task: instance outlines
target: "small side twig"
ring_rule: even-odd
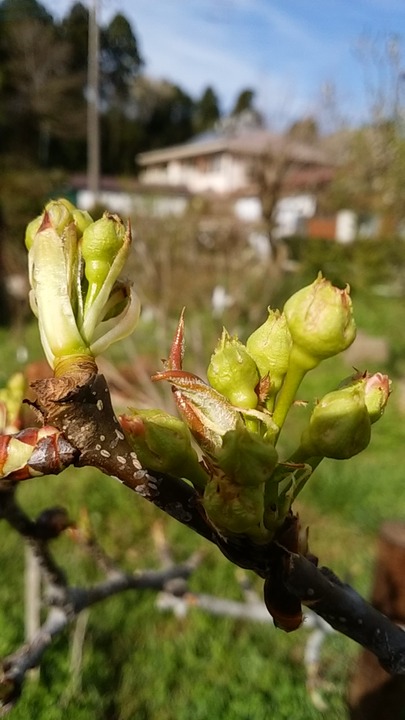
[[[2,660],[2,672],[0,678],[0,695],[3,699],[0,716],[5,715],[13,706],[20,695],[26,674],[31,669],[40,665],[43,655],[55,638],[61,634],[64,630],[82,611],[107,598],[127,590],[163,589],[172,578],[186,578],[193,571],[193,563],[186,563],[163,570],[148,570],[132,574],[122,572],[113,577],[87,588],[66,586],[65,603],[51,607],[46,620],[31,641],[9,656]]]

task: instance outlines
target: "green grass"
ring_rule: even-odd
[[[25,368],[25,361],[24,356],[21,357],[21,361],[19,361],[19,349],[28,348],[28,363],[45,358],[40,344],[38,328],[36,323],[32,322],[22,327],[16,327],[9,329],[0,327],[0,387],[4,386],[12,373]]]
[[[59,718],[105,718],[165,720],[220,717],[231,720],[298,717],[307,720],[320,718],[307,695],[302,658],[307,634],[305,630],[288,636],[270,626],[210,617],[195,608],[183,619],[160,613],[155,607],[154,593],[126,592],[91,609],[85,644],[81,691],[71,691],[68,659],[70,630],[66,632],[48,652],[44,661],[39,684],[28,683],[22,699],[13,712],[13,718],[37,717],[52,720]],[[112,480],[94,472],[69,470],[58,477],[50,477],[28,482],[20,488],[21,502],[34,515],[47,505],[58,503],[68,506],[74,518],[84,505],[88,506],[91,520],[103,545],[127,568],[157,566],[158,561],[150,535],[150,525],[158,518],[162,518],[177,560],[183,559],[199,545],[206,549],[205,561],[192,578],[192,590],[238,599],[242,597],[234,568],[216,550]],[[23,641],[21,579],[23,556],[19,538],[5,527],[0,527],[3,576],[8,580],[0,585],[1,653],[6,654]],[[328,717],[337,720],[342,717],[344,688],[348,655],[354,657],[356,649],[347,639],[336,636],[327,641],[323,667],[326,679],[336,686],[330,697]],[[71,583],[81,583],[96,579],[96,574],[80,550],[66,538],[55,542],[55,553],[67,570]],[[261,583],[257,578],[254,583],[260,593]]]

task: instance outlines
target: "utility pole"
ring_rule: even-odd
[[[88,55],[88,75],[87,98],[87,183],[88,191],[92,192],[94,204],[98,199],[100,180],[100,144],[99,121],[99,37],[98,14],[98,0],[91,0],[89,10]]]

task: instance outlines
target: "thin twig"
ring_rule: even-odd
[[[2,675],[0,679],[0,695],[3,699],[3,703],[0,716],[5,715],[13,706],[19,697],[26,674],[30,669],[39,666],[45,652],[52,643],[55,637],[59,636],[70,622],[74,620],[82,611],[107,598],[127,590],[162,590],[171,579],[178,578],[187,578],[194,568],[194,562],[190,561],[164,570],[147,570],[132,574],[122,572],[114,578],[110,578],[87,588],[71,587],[66,588],[65,604],[51,607],[46,620],[32,640],[2,661]]]

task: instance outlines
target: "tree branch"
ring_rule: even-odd
[[[306,605],[323,618],[334,628],[357,642],[375,654],[386,671],[392,674],[405,674],[405,632],[398,626],[364,600],[352,587],[344,583],[328,568],[318,568],[302,556],[290,553],[286,555],[284,583],[288,589]]]
[[[0,717],[5,715],[14,705],[19,698],[26,674],[29,670],[40,665],[43,655],[56,637],[85,609],[109,597],[127,590],[163,590],[167,583],[175,578],[187,578],[195,567],[195,563],[191,561],[162,570],[148,570],[132,574],[117,571],[115,576],[87,588],[79,588],[67,587],[65,600],[63,604],[51,607],[46,620],[31,642],[25,645],[2,661],[2,671],[0,679],[0,696],[2,704],[0,711]]]
[[[298,519],[291,516],[280,530],[274,541],[266,545],[258,545],[243,537],[223,538],[210,523],[205,514],[196,491],[184,481],[143,469],[128,442],[113,411],[107,384],[103,376],[85,370],[66,376],[42,380],[33,384],[37,394],[35,406],[41,413],[46,423],[53,425],[66,435],[68,441],[80,454],[75,463],[80,466],[89,465],[99,468],[102,472],[116,477],[128,487],[156,505],[165,512],[215,544],[230,561],[243,568],[252,570],[265,580],[265,598],[268,608],[275,609],[283,620],[279,624],[286,629],[295,629],[300,624],[300,603],[303,602],[328,621],[333,627],[374,652],[388,672],[405,674],[405,634],[364,600],[350,587],[341,583],[330,570],[317,568],[315,559],[309,559],[297,554],[294,539],[297,533]]]
[[[55,561],[49,546],[50,541],[73,524],[67,519],[67,513],[61,508],[53,508],[43,511],[36,520],[31,520],[17,503],[14,490],[0,492],[0,504],[1,518],[7,521],[33,548],[48,583],[46,602],[50,608],[46,620],[31,641],[3,660],[1,664],[0,689],[0,716],[5,715],[13,706],[20,695],[27,671],[39,665],[46,650],[57,636],[85,609],[109,597],[127,590],[164,590],[174,580],[186,580],[195,569],[199,561],[199,556],[193,555],[184,564],[172,565],[161,570],[146,570],[133,573],[127,573],[118,568],[114,562],[99,546],[95,538],[86,539],[86,548],[97,563],[106,573],[106,579],[86,588],[70,586],[64,572]]]

